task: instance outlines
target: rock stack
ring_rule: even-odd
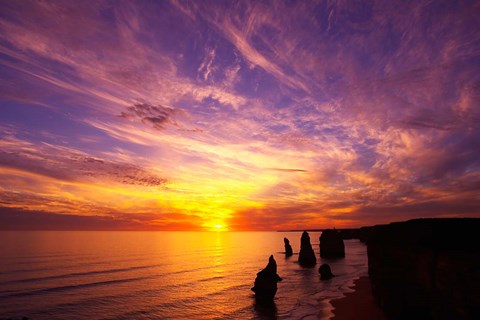
[[[332,274],[330,266],[327,264],[322,264],[319,269],[319,272],[321,276],[321,280],[328,280],[335,276]]]
[[[305,231],[304,231],[301,237],[301,248],[299,254],[299,264],[302,266],[314,266],[316,263],[316,257],[311,245],[310,240],[309,234]]]
[[[250,289],[255,292],[255,296],[257,300],[267,301],[271,301],[273,300],[277,290],[277,282],[280,282],[282,280],[277,273],[277,264],[272,254],[269,258],[269,261],[267,265],[262,271],[258,272],[254,284],[253,288]]]
[[[320,239],[320,256],[323,258],[341,258],[345,257],[345,248],[343,240],[339,232],[334,229],[327,229],[322,232]]]
[[[285,237],[284,239],[285,249],[285,253],[286,257],[288,257],[293,255],[293,251],[288,239],[288,238]]]

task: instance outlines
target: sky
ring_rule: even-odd
[[[417,218],[444,217],[480,217],[480,1],[279,1],[34,1],[0,0],[0,229],[83,230],[275,230],[363,226]]]

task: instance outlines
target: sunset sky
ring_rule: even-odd
[[[470,1],[34,1],[0,0],[0,229],[185,230],[267,230],[362,226],[421,217],[480,217],[480,1]]]

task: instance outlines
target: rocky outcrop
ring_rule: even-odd
[[[353,239],[358,239],[363,242],[365,243],[368,239],[369,234],[370,230],[373,227],[360,227],[362,228],[350,229],[339,229],[338,231],[342,239],[346,240]]]
[[[304,231],[301,237],[301,248],[299,254],[299,264],[302,266],[314,266],[316,263],[316,259],[315,254],[311,246],[309,234],[305,231]]]
[[[373,293],[389,319],[480,319],[480,250],[478,244],[478,235],[480,228],[480,219],[418,219],[409,221],[377,226],[369,228],[367,245],[369,270]]]
[[[293,251],[289,241],[288,238],[285,237],[284,240],[285,249],[285,253],[286,257],[292,256],[293,255]]]
[[[327,264],[322,264],[319,269],[319,272],[321,276],[321,280],[328,280],[335,276],[332,274],[330,266]]]
[[[360,238],[360,237],[359,233],[360,229],[339,229],[338,231],[343,240],[358,239]]]
[[[282,280],[277,273],[277,264],[272,254],[269,258],[269,261],[267,265],[262,271],[258,272],[255,280],[254,285],[251,289],[255,294],[256,299],[266,301],[272,301],[277,291],[277,282]]]
[[[323,258],[341,258],[345,257],[345,248],[343,240],[339,232],[334,229],[327,229],[322,232],[320,239],[320,256]]]

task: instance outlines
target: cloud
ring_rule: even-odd
[[[159,106],[154,106],[147,103],[137,103],[132,106],[128,107],[126,112],[122,112],[120,115],[121,118],[129,119],[134,118],[139,118],[142,123],[151,125],[158,130],[162,130],[166,124],[170,123],[174,125],[176,124],[172,117],[177,111],[175,109],[158,105]]]
[[[38,211],[26,210],[19,208],[10,208],[0,206],[0,230],[186,230],[190,231],[195,230],[200,230],[199,223],[195,219],[190,216],[178,214],[160,214],[143,216],[141,215],[124,215],[120,214],[112,215],[88,215],[60,214]]]
[[[35,145],[31,143],[13,138],[3,138],[0,143],[3,147],[0,153],[0,166],[25,171],[59,180],[70,181],[94,181],[97,183],[106,183],[113,182],[119,184],[152,187],[163,187],[168,180],[156,174],[133,164],[109,160],[91,156],[81,151],[75,149],[51,145],[44,143]]]
[[[207,50],[206,54],[205,59],[201,64],[197,71],[198,71],[198,73],[202,75],[203,80],[208,80],[212,73],[213,69],[212,65],[213,65],[215,57],[215,49],[209,49],[211,50]]]
[[[271,170],[282,172],[308,172],[307,170],[291,168],[268,168]]]
[[[405,220],[417,218],[448,217],[477,217],[480,206],[480,199],[469,198],[461,199],[461,198],[454,202],[447,200],[434,200],[423,202],[419,202],[407,204],[402,204],[398,206],[368,206],[362,207],[353,212],[348,218],[356,221],[359,225],[369,220],[373,223],[379,223],[376,221],[382,221],[383,223],[391,221],[391,217],[394,216],[399,220]],[[334,217],[337,219],[341,219],[341,217]]]

